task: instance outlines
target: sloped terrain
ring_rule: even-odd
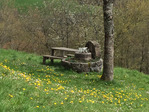
[[[101,74],[92,72],[93,73],[83,73],[79,74],[71,70],[67,70],[62,67],[60,62],[56,61],[52,66],[50,62],[47,62],[47,65],[42,65],[42,56],[38,56],[34,54],[28,54],[24,52],[20,52],[12,50],[5,50],[1,49],[0,52],[0,111],[10,111],[14,112],[19,111],[25,111],[34,112],[38,111],[53,112],[76,112],[80,111],[89,112],[99,111],[97,112],[108,111],[113,111],[111,112],[120,111],[135,111],[141,112],[139,111],[145,112],[149,111],[149,100],[148,102],[149,94],[149,76],[144,74],[137,71],[120,68],[115,68],[114,73],[114,77],[115,75],[114,81],[110,82],[105,82],[100,80]]]

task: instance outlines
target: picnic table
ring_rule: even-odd
[[[61,60],[65,58],[64,56],[66,51],[69,52],[77,52],[80,50],[76,49],[69,48],[63,47],[51,47],[51,55],[43,55],[43,64],[45,64],[47,59],[51,59],[51,63],[53,63],[53,59],[60,59]],[[54,53],[55,55],[55,50],[61,51],[62,52],[62,56],[55,56]]]

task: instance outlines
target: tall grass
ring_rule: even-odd
[[[42,65],[42,57],[34,54],[28,54],[24,52],[19,52],[12,50],[5,50],[1,49],[0,52],[0,111],[7,111],[14,112],[19,111],[37,112],[35,111],[56,112],[76,112],[81,111],[88,112],[92,112],[96,111],[100,112],[106,111],[106,112],[110,111],[114,112],[115,111],[135,111],[141,112],[139,111],[145,112],[149,111],[149,103],[148,99],[149,95],[149,77],[142,73],[121,68],[115,68],[114,72],[115,76],[114,81],[110,82],[105,82],[100,80],[101,73],[83,73],[79,74],[71,70],[67,70],[62,67],[60,61],[55,61],[55,64],[52,65],[50,62],[47,62],[47,65]]]

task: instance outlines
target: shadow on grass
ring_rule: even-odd
[[[75,72],[76,73],[78,73],[74,71],[70,68],[71,69],[67,68],[67,69],[64,67],[62,65],[60,61],[59,62],[57,61],[53,62],[55,63],[47,62],[46,64],[40,63],[43,65],[48,66],[54,68],[55,71],[58,72],[62,73],[66,73],[70,72],[71,74]]]
[[[119,81],[114,79],[113,81],[104,81],[99,78],[98,79],[94,77],[95,78],[83,79],[87,82],[93,82],[88,85],[90,85],[95,86],[93,85],[97,86],[98,84],[98,86],[107,88],[110,87],[117,88],[115,87],[120,88],[125,86],[119,82]]]

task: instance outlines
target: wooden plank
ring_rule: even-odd
[[[52,50],[58,50],[67,51],[76,52],[80,51],[77,49],[68,48],[64,47],[51,47]]]
[[[48,55],[44,55],[43,57],[53,59],[63,59],[65,57],[60,57]]]

